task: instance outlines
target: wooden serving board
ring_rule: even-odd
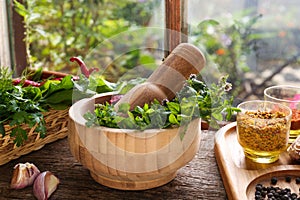
[[[255,200],[255,187],[259,182],[265,186],[277,186],[283,188],[289,187],[293,192],[300,196],[300,184],[296,184],[295,178],[300,177],[300,165],[291,160],[287,152],[282,153],[278,161],[270,164],[263,164],[255,163],[245,157],[242,148],[237,141],[236,122],[233,122],[221,128],[215,135],[215,154],[226,192],[229,200]],[[278,178],[278,181],[276,185],[271,185],[271,179],[273,176]],[[288,182],[284,179],[288,176],[291,176],[291,182]]]

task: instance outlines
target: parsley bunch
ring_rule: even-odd
[[[123,93],[129,87],[138,83],[137,82],[125,84],[125,83],[116,84],[108,82],[102,77],[91,77],[87,78],[81,74],[77,78],[71,75],[67,75],[63,78],[59,79],[50,76],[46,79],[42,79],[42,70],[41,68],[32,74],[25,71],[19,82],[12,79],[12,73],[6,68],[0,68],[0,133],[3,137],[7,134],[14,138],[14,143],[18,146],[22,145],[28,138],[27,127],[31,128],[34,127],[34,131],[40,133],[41,138],[45,137],[47,129],[43,114],[46,111],[50,109],[61,110],[65,109],[72,105],[73,101],[79,100],[83,98],[90,97],[98,93],[109,92],[118,90]],[[11,132],[7,133],[6,134],[5,125],[9,125],[12,127]]]
[[[30,128],[35,126],[35,132],[39,132],[41,134],[41,138],[45,136],[46,131],[44,118],[42,113],[44,110],[39,102],[42,97],[40,89],[36,87],[26,87],[16,86],[12,84],[12,73],[7,70],[9,69],[0,68],[0,132],[4,138],[5,134],[5,130],[4,125],[9,124],[12,128],[13,126],[10,136],[14,137],[14,141],[18,147],[27,139],[27,132],[22,127],[22,125],[27,124]]]
[[[117,113],[114,109],[114,105],[107,102],[103,104],[96,104],[94,112],[95,113],[87,112],[84,116],[87,121],[86,124],[88,127],[95,126],[102,126],[114,128],[141,129],[141,130],[153,128],[162,128],[175,127],[188,124],[191,121],[196,118],[201,118],[209,123],[211,127],[218,128],[218,121],[226,120],[230,120],[234,112],[238,112],[238,108],[232,107],[233,98],[228,97],[227,93],[231,88],[231,84],[227,82],[227,76],[222,77],[217,84],[212,84],[210,88],[203,82],[197,79],[196,75],[192,75],[180,92],[178,92],[175,98],[171,100],[164,100],[162,103],[155,100],[150,105],[146,104],[142,107],[138,106],[132,110],[130,110],[130,105],[126,103],[120,105]]]

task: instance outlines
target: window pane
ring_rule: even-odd
[[[163,43],[164,11],[164,2],[159,0],[139,0],[111,1],[107,0],[69,1],[46,1],[27,0],[27,8],[30,12],[27,22],[29,34],[27,41],[30,45],[31,64],[35,67],[41,66],[47,69],[52,70],[70,72],[74,72],[75,65],[69,62],[69,58],[73,56],[80,56],[91,66],[101,68],[109,76],[113,79],[120,76],[125,69],[122,68],[131,68],[143,64],[153,63],[157,57],[162,58],[163,52],[158,53],[156,49],[160,49]]]
[[[287,84],[298,85],[300,80],[299,70],[296,66],[296,60],[289,60],[294,56],[299,54],[299,25],[296,24],[299,17],[299,10],[300,2],[296,0],[276,0],[258,1],[246,0],[242,1],[238,0],[230,0],[220,1],[216,0],[208,1],[189,0],[188,9],[189,37],[189,41],[196,44],[206,52],[209,63],[204,72],[207,79],[212,79],[212,76],[218,72],[225,74],[229,74],[230,80],[234,84],[235,94],[242,98],[263,98],[262,90],[269,85],[280,84]]]

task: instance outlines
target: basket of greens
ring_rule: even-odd
[[[23,73],[22,77],[18,78],[12,78],[12,72],[5,68],[0,68],[0,165],[4,164],[21,156],[41,148],[46,144],[66,137],[68,133],[68,111],[73,102],[81,98],[89,97],[97,93],[113,91],[115,86],[106,81],[102,78],[87,77],[85,73],[77,76],[57,72],[45,71],[41,69],[33,71],[29,70]],[[93,90],[88,88],[93,86]]]

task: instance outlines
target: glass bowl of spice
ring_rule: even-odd
[[[290,107],[292,111],[292,116],[290,132],[289,143],[292,143],[300,134],[300,87],[293,86],[289,85],[276,85],[278,86],[273,86],[269,87],[264,90],[264,94],[265,100],[280,103]]]
[[[291,117],[292,113],[290,108],[282,104],[277,103],[268,101],[256,100],[251,101],[247,101],[242,103],[237,106],[241,111],[237,115],[237,138],[239,143],[242,147],[244,151],[245,157],[255,162],[260,163],[272,163],[278,160],[281,153],[287,149],[289,136],[289,132],[291,121]]]

